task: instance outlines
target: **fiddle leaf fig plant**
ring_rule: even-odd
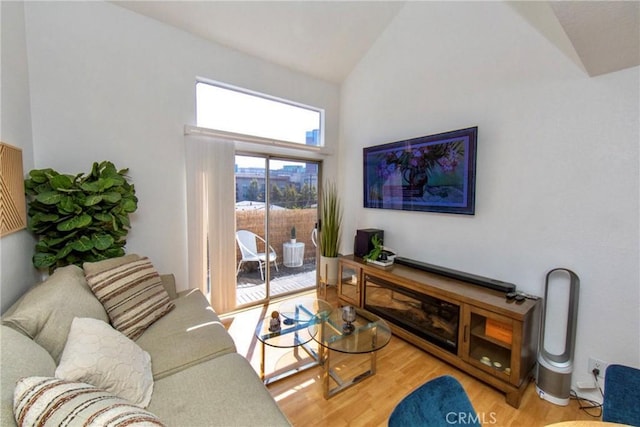
[[[80,265],[84,262],[92,262],[124,255],[124,248],[130,225],[129,215],[137,210],[137,201],[134,185],[129,183],[126,175],[128,169],[117,170],[112,162],[104,161],[100,163],[94,163],[90,173],[73,175],[61,174],[50,168],[31,170],[25,182],[25,191],[28,197],[28,229],[39,236],[32,262],[37,269],[48,268],[50,272],[61,266],[72,264]]]

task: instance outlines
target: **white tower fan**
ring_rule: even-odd
[[[571,380],[573,369],[573,361],[575,342],[580,278],[573,272],[564,268],[557,268],[548,272],[546,277],[544,301],[544,310],[542,318],[537,361],[536,390],[540,398],[557,405],[564,406],[568,405],[570,400]]]

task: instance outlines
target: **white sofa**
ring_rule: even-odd
[[[150,355],[153,380],[153,391],[146,411],[157,416],[165,426],[286,426],[290,424],[247,360],[236,352],[234,342],[205,298],[197,289],[176,293],[173,275],[161,275],[162,284],[169,296],[173,308],[149,326],[134,342]],[[14,392],[18,379],[25,377],[54,377],[64,351],[73,318],[91,318],[109,322],[109,316],[87,283],[84,270],[76,266],[68,266],[57,269],[49,279],[31,289],[2,316],[1,339],[1,399],[0,426],[16,425],[13,407]]]

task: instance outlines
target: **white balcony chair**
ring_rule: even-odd
[[[242,257],[238,264],[236,275],[238,275],[243,262],[258,262],[261,276],[261,279],[264,280],[264,276],[263,265],[272,262],[278,272],[277,260],[277,255],[274,249],[269,245],[269,250],[268,261],[266,252],[258,252],[258,239],[266,246],[266,242],[264,239],[252,232],[247,230],[238,230],[236,233],[236,240],[240,249]]]

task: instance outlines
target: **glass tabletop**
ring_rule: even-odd
[[[270,330],[271,315],[261,320],[255,330],[255,336],[263,343],[273,347],[287,348],[296,347],[307,343],[313,339],[308,329],[309,323],[296,323],[292,325],[281,325],[281,329],[276,332]]]
[[[262,343],[275,347],[286,348],[299,346],[307,343],[312,340],[309,326],[315,323],[320,319],[327,317],[333,308],[330,303],[323,300],[311,298],[304,298],[286,301],[281,304],[279,308],[278,317],[280,321],[279,329],[273,329],[272,324],[273,315],[266,317],[259,322],[255,331],[255,335]]]
[[[361,309],[355,308],[355,319],[352,323],[353,327],[351,331],[349,327],[345,327],[345,322],[342,317],[342,309],[335,309],[327,316],[323,318],[319,318],[317,322],[308,327],[310,333],[314,340],[323,346],[329,349],[345,353],[366,353],[379,350],[389,343],[391,336],[391,331],[389,326],[384,320],[373,314]]]
[[[320,299],[310,298],[302,298],[285,301],[279,307],[279,312],[283,320],[284,325],[289,325],[301,322],[305,323],[310,321],[316,317],[325,317],[334,309],[329,302]]]

